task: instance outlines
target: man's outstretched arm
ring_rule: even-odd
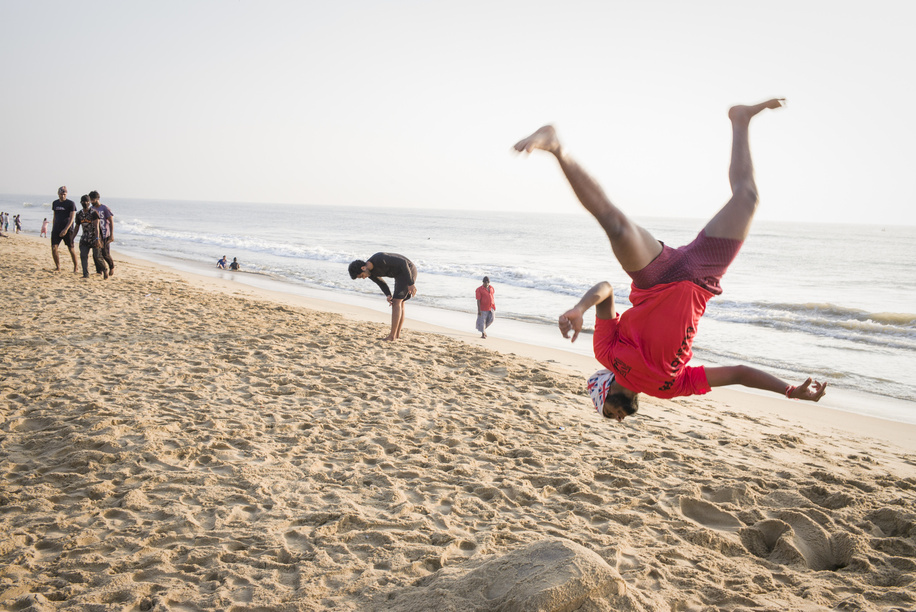
[[[713,387],[739,384],[747,387],[765,390],[785,395],[790,398],[817,402],[826,392],[827,383],[821,383],[814,380],[810,377],[799,386],[793,386],[778,378],[761,370],[747,366],[705,367],[708,383]]]
[[[601,282],[589,289],[575,306],[560,316],[558,323],[561,332],[564,338],[569,338],[568,332],[573,331],[571,342],[575,342],[583,326],[583,314],[595,305],[598,318],[605,319],[613,319],[615,315],[612,285],[606,282]]]

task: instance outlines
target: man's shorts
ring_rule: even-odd
[[[64,237],[60,237],[60,229],[54,229],[51,233],[51,242],[52,246],[56,246],[63,241],[68,248],[73,248],[73,233],[69,231],[66,233]]]
[[[663,251],[658,257],[640,271],[628,272],[636,288],[647,289],[656,285],[687,280],[691,281],[716,295],[720,295],[722,291],[720,280],[744,243],[737,239],[707,237],[702,229],[696,239],[689,244],[676,249],[663,244]]]
[[[412,262],[408,261],[408,267],[410,274],[410,283],[407,284],[399,277],[395,279],[395,283],[394,292],[392,296],[393,299],[399,299],[405,301],[411,298],[408,289],[408,287],[415,284],[418,273],[416,267]]]

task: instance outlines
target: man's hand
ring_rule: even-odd
[[[788,394],[788,398],[817,402],[826,392],[827,382],[820,383],[809,377],[803,384],[793,389]]]
[[[417,292],[416,286],[415,285],[412,285],[408,286],[408,292],[411,297],[415,296]]]
[[[391,306],[393,302],[393,300],[392,296],[388,295],[386,298],[389,306]]]
[[[558,322],[559,328],[564,338],[569,338],[569,332],[574,331],[570,342],[575,342],[583,326],[583,314],[576,306],[560,316]]]

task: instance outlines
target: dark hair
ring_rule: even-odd
[[[366,265],[366,262],[361,260],[353,260],[349,265],[348,271],[351,279],[356,279],[362,271],[362,267]]]
[[[483,282],[489,283],[490,282],[488,277],[486,276],[484,277],[483,278]]]
[[[91,200],[98,199],[100,196],[99,192],[95,190],[94,190],[89,193],[89,197]]]
[[[618,407],[627,415],[632,415],[638,413],[639,403],[638,394],[630,397],[622,393],[614,393],[607,396],[604,402]]]
[[[86,195],[82,195],[80,199],[80,203],[87,202],[90,200],[90,196]]]

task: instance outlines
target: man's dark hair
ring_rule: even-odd
[[[488,277],[489,276],[485,276],[484,278],[483,276],[483,282],[487,283],[491,282],[490,281]]]
[[[90,201],[90,197],[87,195],[82,195],[80,199],[81,204],[84,202],[88,202]]]
[[[94,190],[88,194],[90,199],[92,200],[99,199],[100,195],[98,191]]]
[[[605,402],[618,407],[627,415],[632,415],[638,413],[639,396],[637,395],[630,397],[622,393],[617,393],[613,394],[610,394],[606,397]]]
[[[348,268],[351,279],[356,279],[362,271],[362,267],[366,265],[366,262],[361,260],[355,260],[350,263]]]

